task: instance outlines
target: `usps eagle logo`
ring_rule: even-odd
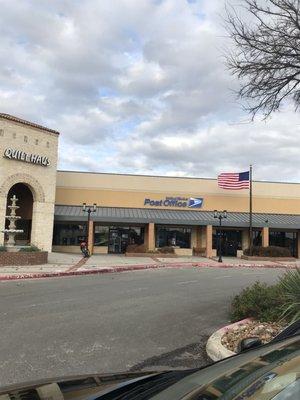
[[[203,198],[189,198],[188,205],[189,208],[201,208],[203,204]]]

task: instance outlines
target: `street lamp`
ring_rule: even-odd
[[[91,206],[87,206],[86,203],[83,203],[82,207],[82,211],[83,213],[87,212],[88,213],[88,217],[87,234],[87,241],[86,239],[87,244],[87,248],[88,248],[89,238],[89,228],[90,216],[92,212],[96,212],[97,208],[97,204],[95,203]]]
[[[218,238],[218,251],[219,255],[218,262],[222,263],[222,254],[221,237],[221,233],[222,219],[226,219],[227,217],[227,212],[226,210],[222,211],[214,210],[214,218],[219,219],[219,224],[220,228]]]

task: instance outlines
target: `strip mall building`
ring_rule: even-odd
[[[17,237],[18,243],[31,243],[46,251],[79,252],[79,243],[88,236],[90,250],[94,253],[124,253],[129,244],[144,244],[148,250],[166,246],[173,246],[177,254],[192,255],[194,247],[210,257],[216,254],[216,233],[219,221],[213,218],[213,210],[227,210],[228,216],[223,222],[222,232],[223,236],[222,244],[224,255],[239,256],[244,248],[249,247],[249,197],[248,190],[237,191],[223,190],[218,188],[216,179],[164,177],[64,171],[57,171],[58,132],[7,114],[0,114],[0,232],[8,225],[5,219],[12,194],[16,194],[20,208],[17,213],[22,217],[17,226],[25,231]],[[275,245],[289,247],[294,256],[300,256],[300,184],[290,183],[260,182],[254,181],[253,186],[253,210],[254,244],[266,246]],[[96,211],[91,214],[90,223],[87,222],[87,214],[82,211],[82,203],[89,205],[97,204]],[[1,244],[5,239],[1,232]]]

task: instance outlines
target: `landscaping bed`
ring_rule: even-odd
[[[243,255],[241,257],[245,259],[260,260],[269,260],[273,261],[277,260],[288,261],[295,261],[295,258],[293,257],[289,248],[277,246],[253,246],[252,249],[248,248],[243,251]]]
[[[253,320],[234,326],[225,332],[221,339],[222,345],[230,351],[237,352],[237,348],[240,341],[245,338],[254,337],[259,337],[263,343],[268,343],[276,336],[286,327],[286,323],[278,322],[262,322]]]
[[[174,248],[170,246],[166,246],[161,248],[149,251],[146,247],[145,245],[140,245],[135,244],[131,245],[128,245],[126,251],[125,255],[129,257],[155,257],[172,258],[176,258],[178,254],[175,254]]]
[[[214,361],[220,360],[234,355],[237,351],[239,343],[243,339],[253,337],[258,337],[264,343],[270,342],[275,337],[288,325],[300,319],[300,268],[295,268],[297,269],[288,271],[281,276],[276,283],[272,285],[268,285],[259,281],[245,288],[238,294],[233,297],[230,307],[230,319],[232,324],[223,327],[212,334],[208,340],[206,347],[207,355]]]
[[[278,257],[273,257],[255,256],[241,255],[241,258],[246,260],[261,261],[280,261],[295,262],[296,260],[296,258],[292,257],[283,257],[276,256]]]

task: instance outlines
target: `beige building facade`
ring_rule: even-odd
[[[44,250],[51,251],[54,215],[56,188],[58,136],[57,132],[6,114],[0,114],[0,150],[1,154],[0,161],[0,242],[3,243],[4,237],[2,231],[5,227],[5,215],[10,212],[7,207],[10,203],[10,196],[15,194],[19,197],[20,215],[24,217],[20,223],[25,225],[18,226],[25,231],[26,237],[19,240],[31,243]]]
[[[178,255],[204,254],[210,257],[216,255],[217,236],[221,237],[223,255],[238,256],[249,246],[249,190],[234,191],[219,189],[216,179],[166,177],[65,171],[57,171],[58,132],[5,114],[0,114],[0,149],[2,155],[0,161],[0,218],[2,231],[5,225],[5,216],[10,195],[15,191],[20,198],[20,213],[24,215],[26,233],[20,240],[28,241],[48,251],[80,252],[79,246],[82,241],[88,241],[90,251],[94,253],[123,253],[142,245],[146,251],[153,251],[158,248],[172,246]],[[266,246],[270,244],[288,247],[294,256],[300,255],[300,183],[255,182],[253,184],[253,244]],[[213,214],[214,210],[228,210],[221,230]],[[28,188],[32,196],[32,211],[30,211],[30,196]],[[87,204],[85,212],[82,208],[83,203]],[[92,211],[88,219],[88,208]],[[2,234],[1,241],[5,240]]]

